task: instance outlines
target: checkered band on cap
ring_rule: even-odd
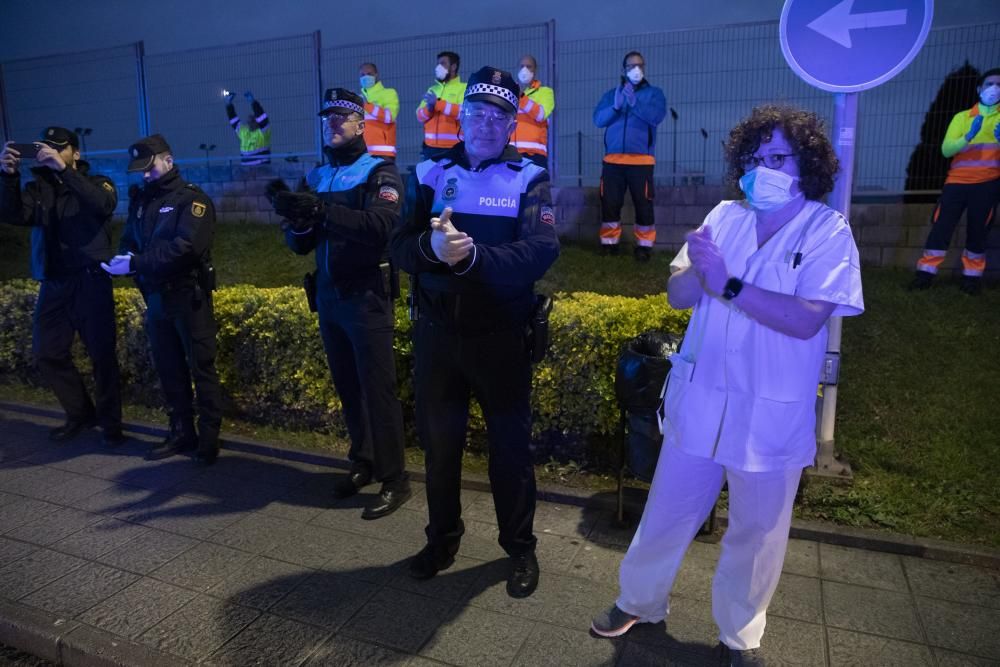
[[[511,90],[502,86],[486,83],[477,83],[467,87],[465,95],[466,98],[476,94],[488,94],[500,97],[506,100],[516,109],[519,103],[518,96]]]
[[[334,108],[343,108],[362,115],[365,113],[363,107],[355,103],[348,100],[338,99],[324,101],[323,110]]]

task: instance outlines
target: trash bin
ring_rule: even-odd
[[[679,349],[681,337],[663,332],[649,331],[635,337],[624,345],[616,366],[615,385],[616,396],[623,414],[623,422],[625,426],[623,462],[637,478],[650,483],[654,474],[662,440],[657,421],[656,413],[661,401],[661,390],[671,367],[668,357]]]

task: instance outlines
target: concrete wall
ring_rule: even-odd
[[[227,223],[277,223],[278,219],[264,195],[267,182],[274,178],[283,178],[293,189],[313,163],[291,163],[281,160],[269,165],[254,167],[225,164],[206,165],[197,162],[181,165],[183,175],[203,188],[214,200],[220,222]],[[910,204],[894,201],[881,203],[854,203],[850,219],[863,264],[867,266],[892,266],[913,268],[926,240],[933,204]],[[673,252],[680,248],[686,233],[701,223],[706,214],[722,199],[733,195],[721,186],[697,185],[681,187],[658,187],[655,199],[657,238],[655,250]],[[586,243],[597,244],[600,221],[599,189],[591,187],[553,189],[560,238]],[[127,192],[129,183],[138,181],[135,176],[125,174],[122,160],[94,162],[93,170],[111,177],[119,188],[121,200],[116,214],[124,216],[127,211]],[[1000,276],[1000,233],[990,236],[987,252],[987,271],[994,276]],[[944,269],[958,269],[965,235],[963,219],[957,230]],[[631,202],[627,199],[622,214],[624,243],[631,243],[634,214]]]

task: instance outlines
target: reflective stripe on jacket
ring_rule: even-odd
[[[371,88],[362,90],[366,100],[365,107],[365,121],[364,138],[370,154],[385,157],[396,157],[396,121],[399,109],[399,102],[397,90],[385,87],[379,80]]]
[[[459,141],[458,134],[460,127],[458,119],[467,84],[457,77],[447,82],[436,81],[428,90],[437,96],[437,101],[433,109],[428,109],[426,102],[422,100],[416,110],[417,117],[424,126],[424,143],[433,148],[449,148]]]
[[[535,79],[521,95],[517,118],[517,124],[511,140],[512,145],[522,154],[530,155],[537,154],[547,156],[548,118],[554,109],[554,93],[551,88],[543,86]]]

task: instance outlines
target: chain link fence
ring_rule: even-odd
[[[438,34],[381,42],[330,46],[323,49],[322,67],[324,88],[339,87],[359,91],[359,66],[365,62],[373,62],[377,67],[384,86],[397,89],[400,101],[400,109],[397,120],[397,161],[401,166],[417,163],[423,136],[422,125],[416,117],[416,109],[422,96],[434,81],[434,69],[439,51],[454,51],[460,56],[460,77],[464,81],[476,70],[488,65],[515,72],[520,58],[527,53],[534,56],[538,64],[537,75],[544,85],[551,85],[553,64],[550,56],[551,24],[537,24],[482,31]]]
[[[646,58],[648,81],[664,89],[669,110],[656,135],[657,182],[665,185],[716,184],[723,178],[722,145],[731,127],[755,105],[770,102],[794,104],[816,111],[830,123],[833,111],[832,96],[803,83],[788,67],[780,51],[777,21],[556,42],[554,22],[477,31],[439,34],[360,44],[320,44],[319,33],[240,44],[143,56],[141,44],[4,63],[0,67],[5,139],[33,140],[44,126],[53,124],[92,131],[84,140],[91,156],[122,150],[146,131],[164,133],[180,159],[238,160],[239,144],[226,119],[222,90],[235,92],[237,111],[245,118],[250,112],[242,93],[252,91],[271,117],[274,157],[317,156],[320,142],[317,112],[323,88],[339,86],[357,91],[360,63],[375,62],[386,85],[397,89],[401,101],[397,133],[400,165],[416,163],[423,134],[414,109],[432,80],[436,54],[447,49],[460,54],[462,79],[485,64],[514,70],[522,54],[537,58],[539,79],[556,90],[556,111],[550,118],[550,163],[560,185],[596,185],[604,152],[603,133],[592,122],[593,109],[602,94],[619,83],[623,54],[636,49]],[[1000,23],[933,29],[920,53],[907,69],[888,83],[860,95],[854,192],[881,194],[939,190],[949,163],[938,150],[950,117],[975,103],[975,80],[981,71],[1000,65]]]

